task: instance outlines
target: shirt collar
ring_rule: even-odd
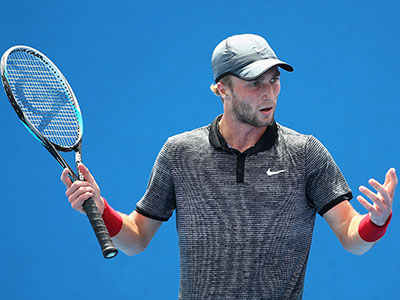
[[[246,150],[245,153],[255,153],[264,151],[270,148],[274,143],[278,135],[278,127],[275,120],[272,125],[268,126],[266,130],[257,143],[252,147]],[[220,132],[218,128],[218,123],[222,117],[222,115],[220,115],[214,119],[210,126],[209,137],[210,143],[218,150],[223,150],[228,152],[237,151],[230,148],[227,144]]]

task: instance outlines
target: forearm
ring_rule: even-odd
[[[161,226],[162,222],[148,218],[134,211],[129,215],[124,214],[116,211],[110,206],[104,198],[104,209],[102,216],[105,224],[116,246],[127,255],[134,255],[144,251],[160,226]]]
[[[133,214],[128,215],[119,213],[122,217],[123,223],[122,227],[118,234],[112,238],[116,246],[127,255],[134,255],[139,253],[145,250],[149,243],[151,238],[147,237],[144,231],[136,221],[137,217],[136,212],[131,213]]]
[[[341,241],[344,247],[349,251],[355,254],[361,255],[368,251],[378,241],[383,237],[386,231],[391,219],[391,215],[380,225],[375,224],[370,218],[370,214],[362,215],[363,216],[357,215],[353,216],[348,227],[347,234]]]
[[[381,226],[374,225],[369,219],[369,215],[361,215],[357,213],[348,201],[343,201],[324,214],[324,217],[338,238],[345,249],[351,253],[359,255],[363,254],[373,247],[376,242],[382,237],[385,232],[390,219],[389,219]]]
[[[361,220],[366,216],[357,214],[352,217],[352,218],[348,226],[347,232],[341,236],[339,239],[345,249],[350,252],[357,255],[361,255],[365,253],[369,250],[375,245],[377,241],[373,242],[367,242],[362,239],[359,234],[359,228]]]

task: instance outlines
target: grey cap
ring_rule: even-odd
[[[214,75],[215,82],[217,82],[224,76],[228,74],[232,74],[244,80],[252,80],[258,77],[272,67],[278,66],[287,71],[291,72],[295,69],[290,65],[278,59],[274,52],[265,39],[260,36],[252,34],[243,34],[229,37],[218,44],[213,53],[211,63]]]

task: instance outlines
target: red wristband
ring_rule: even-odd
[[[371,221],[369,215],[366,215],[361,221],[359,225],[358,232],[360,236],[364,241],[369,242],[374,242],[380,239],[386,232],[388,226],[392,217],[392,212],[384,225],[380,226],[377,225]]]
[[[119,233],[121,229],[123,224],[123,220],[121,215],[110,206],[109,205],[105,199],[103,197],[104,203],[104,211],[102,217],[111,237],[115,236]]]

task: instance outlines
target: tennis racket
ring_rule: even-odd
[[[32,48],[25,46],[14,46],[7,50],[1,58],[1,77],[8,98],[19,118],[31,134],[36,137],[57,161],[61,167],[69,169],[69,176],[72,181],[85,180],[77,167],[81,160],[81,146],[83,130],[82,115],[76,98],[68,82],[53,62],[42,53]],[[111,258],[117,255],[118,251],[113,244],[107,229],[93,199],[89,198],[82,206],[92,226],[100,245],[104,258]],[[77,175],[58,151],[68,152],[74,150]]]

